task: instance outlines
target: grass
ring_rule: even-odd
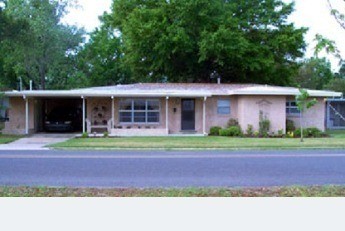
[[[330,136],[336,138],[345,138],[345,130],[328,130],[326,133]]]
[[[279,187],[257,188],[196,188],[174,189],[108,189],[86,188],[59,188],[37,187],[0,187],[0,197],[345,197],[345,186],[324,186],[304,187],[294,186],[292,187]]]
[[[0,134],[0,144],[6,144],[14,141],[20,138],[20,136],[10,135],[4,135]]]
[[[301,143],[299,139],[285,138],[240,138],[218,137],[150,137],[113,138],[75,138],[62,143],[58,143],[50,146],[51,147],[63,149],[289,149],[293,148],[297,149],[302,148],[345,148],[345,141],[343,135],[338,135],[337,137],[327,138],[311,138],[305,139],[305,142]]]

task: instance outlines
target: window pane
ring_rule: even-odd
[[[230,108],[228,107],[218,107],[218,114],[230,114]]]
[[[294,107],[298,106],[297,105],[295,101],[291,101],[293,102],[290,102],[290,106]]]
[[[294,114],[298,114],[299,112],[298,108],[292,107],[290,109],[290,113]]]
[[[148,100],[147,103],[148,110],[159,110],[159,101],[157,100]]]
[[[134,100],[134,110],[146,110],[146,101],[144,100],[139,99],[141,100]]]
[[[148,112],[148,117],[147,122],[152,123],[158,123],[159,121],[159,112]]]
[[[132,121],[132,113],[130,112],[120,112],[120,122],[127,123],[133,122]]]
[[[230,100],[218,100],[218,107],[230,107]]]
[[[144,112],[134,112],[134,122],[141,123],[145,123],[146,113]]]
[[[121,100],[120,103],[120,110],[131,110],[132,108],[132,100]]]

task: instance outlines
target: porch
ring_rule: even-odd
[[[164,136],[181,135],[202,136],[207,135],[206,126],[206,104],[207,96],[189,98],[177,97],[115,97],[111,97],[83,97],[83,117],[84,123],[83,132],[96,135],[107,132],[109,136]]]

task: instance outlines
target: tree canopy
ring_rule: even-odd
[[[241,0],[226,1],[220,0],[187,0],[183,1],[175,0],[168,1],[162,0],[113,0],[111,19],[113,27],[118,29],[124,44],[124,63],[130,68],[133,78],[137,81],[163,81],[176,82],[180,81],[209,82],[211,73],[216,72],[221,75],[223,82],[244,82],[267,83],[285,85],[291,83],[291,77],[296,73],[298,66],[296,59],[302,57],[305,46],[303,36],[306,31],[306,28],[297,28],[286,20],[293,11],[293,4],[287,4],[279,0],[255,0],[251,1]]]
[[[10,33],[16,33],[17,37],[1,40],[1,47],[2,53],[7,55],[2,57],[3,62],[2,67],[4,70],[4,79],[7,85],[13,88],[19,76],[23,79],[24,84],[29,82],[29,80],[33,80],[37,88],[43,89],[48,88],[64,88],[67,80],[73,70],[73,66],[69,57],[74,54],[79,45],[82,41],[83,30],[79,29],[75,27],[62,24],[61,19],[66,12],[66,7],[69,1],[65,0],[60,1],[56,0],[12,0],[10,1],[3,1],[5,6],[1,13],[14,22],[18,21],[25,22],[26,27],[22,27],[20,31],[12,29]]]

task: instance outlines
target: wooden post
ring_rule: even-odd
[[[203,100],[203,133],[204,135],[208,134],[206,132],[206,103],[207,97],[205,96]]]
[[[82,108],[83,112],[82,115],[83,113],[82,117],[83,116],[82,120],[83,126],[83,133],[87,132],[86,131],[85,124],[85,116],[86,114],[85,109],[86,111],[85,106],[85,100],[84,96],[81,96],[82,100]]]
[[[166,96],[166,134],[169,135],[169,115],[168,117],[169,109],[169,98],[170,97]]]

